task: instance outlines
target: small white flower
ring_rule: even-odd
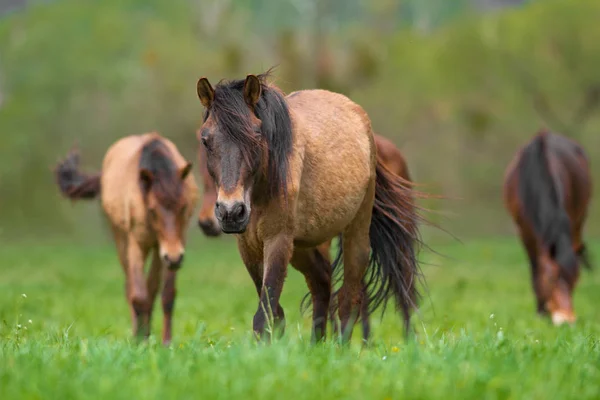
[[[489,315],[491,316],[488,318],[493,319],[494,319],[495,315],[493,313]]]
[[[32,320],[30,318],[28,321],[29,324],[32,324]]]
[[[387,358],[387,356],[383,356],[382,359],[382,360],[386,360]]]
[[[17,324],[17,328],[20,329],[22,327],[21,324]]]
[[[27,296],[24,292],[22,295],[23,298],[27,298]]]

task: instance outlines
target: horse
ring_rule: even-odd
[[[216,237],[220,236],[222,232],[214,212],[217,196],[216,186],[208,171],[206,160],[206,151],[204,146],[198,146],[197,157],[201,179],[203,187],[203,195],[198,216],[198,225],[204,234],[209,237]],[[402,177],[407,181],[410,181],[409,170],[405,158],[392,141],[378,134],[374,134],[377,152],[381,158],[383,163],[392,172]],[[197,139],[200,140],[200,131],[199,128],[196,132]],[[327,257],[329,257],[329,245],[327,248]]]
[[[388,170],[377,155],[370,119],[364,109],[343,95],[324,90],[300,90],[286,96],[274,83],[268,82],[269,72],[258,75],[251,74],[244,79],[219,82],[214,88],[205,76],[197,81],[197,94],[205,110],[200,131],[200,141],[206,152],[207,169],[217,188],[215,215],[223,232],[235,235],[241,257],[258,293],[259,300],[252,326],[257,338],[270,340],[274,333],[283,334],[285,329],[285,314],[279,302],[289,263],[303,274],[310,292],[313,306],[311,342],[324,340],[330,304],[332,274],[343,267],[343,282],[337,296],[343,343],[350,341],[353,327],[363,307],[371,311],[393,299],[397,309],[402,309],[406,328],[418,298],[417,281],[421,274],[416,255],[416,244],[419,240],[419,215],[413,204],[412,188],[402,179]],[[338,256],[342,262],[334,263],[333,270],[317,247],[339,235],[341,239]],[[363,291],[363,279],[368,286]]]
[[[574,141],[558,134],[552,133],[544,129],[539,131],[536,136],[519,150],[507,168],[504,180],[504,202],[517,227],[519,235],[528,256],[531,269],[531,279],[536,302],[537,313],[541,315],[550,315],[554,325],[576,322],[576,316],[573,309],[572,295],[579,278],[580,263],[591,269],[582,233],[592,190],[588,159],[582,147]]]
[[[72,200],[101,198],[102,209],[110,224],[119,259],[126,276],[126,297],[130,307],[134,337],[145,340],[149,337],[153,306],[164,274],[164,285],[162,289],[162,308],[164,316],[162,335],[163,345],[169,345],[172,338],[172,319],[176,294],[176,275],[182,264],[186,239],[186,229],[193,213],[197,199],[197,187],[191,170],[192,164],[185,159],[171,141],[154,132],[140,135],[127,136],[114,143],[105,154],[101,172],[91,175],[82,173],[79,168],[79,153],[73,150],[55,169],[56,180],[61,193]],[[151,252],[153,260],[146,278],[144,271],[144,264]]]
[[[215,215],[214,209],[217,198],[216,186],[208,171],[206,159],[206,151],[204,146],[198,146],[197,156],[204,192],[198,217],[198,224],[203,233],[209,237],[218,237],[221,233],[221,229]],[[378,155],[385,166],[393,173],[401,177],[408,182],[411,180],[408,167],[405,158],[392,141],[378,134],[374,134],[375,143]],[[333,240],[329,240],[316,247],[328,265],[331,265],[330,249]],[[370,327],[367,308],[363,307],[361,320],[362,322],[363,340],[369,337]],[[337,327],[337,322],[333,315],[335,308],[333,302],[330,311],[330,317],[334,328]],[[195,133],[199,141],[201,136],[201,132],[199,128]]]

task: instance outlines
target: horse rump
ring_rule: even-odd
[[[94,199],[99,195],[101,188],[100,177],[102,176],[99,173],[90,175],[82,173],[79,169],[80,157],[78,151],[72,150],[63,161],[60,162],[55,169],[55,175],[56,181],[62,194],[73,200],[82,199]]]

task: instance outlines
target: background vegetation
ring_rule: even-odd
[[[85,241],[105,238],[96,206],[72,206],[58,195],[51,173],[54,163],[78,142],[86,167],[98,168],[105,150],[116,138],[155,129],[173,139],[190,159],[195,158],[195,131],[202,111],[193,88],[198,77],[205,74],[213,81],[238,77],[277,65],[276,82],[287,91],[318,86],[344,92],[369,110],[376,131],[393,139],[405,153],[417,180],[426,185],[423,189],[452,198],[430,205],[447,215],[442,224],[461,238],[512,233],[512,225],[501,205],[502,172],[517,148],[545,124],[580,141],[589,153],[597,183],[600,176],[598,163],[593,162],[600,153],[600,121],[596,106],[600,98],[599,3],[594,0],[563,0],[531,1],[522,6],[494,12],[479,12],[489,1],[443,1],[353,0],[349,1],[183,0],[59,0],[27,3],[4,14],[0,21],[0,239],[60,237]],[[591,206],[590,221],[599,220],[598,197]],[[590,223],[589,232],[598,233],[598,227]]]

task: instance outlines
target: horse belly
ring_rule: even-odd
[[[304,172],[296,210],[296,227],[295,242],[300,245],[311,246],[320,244],[338,235],[352,222],[364,201],[371,179],[370,162],[368,158],[355,157],[355,160],[347,160],[338,164],[339,168],[331,170],[324,174],[313,171]]]

